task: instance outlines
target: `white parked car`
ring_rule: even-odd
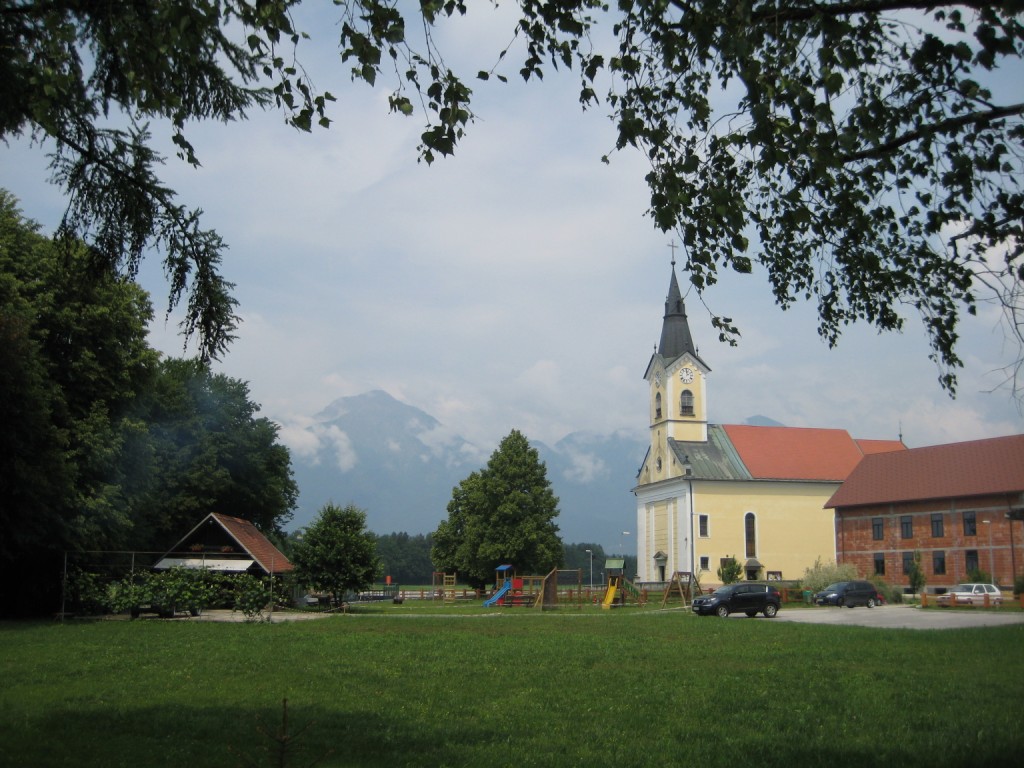
[[[976,583],[964,583],[952,587],[945,594],[937,596],[938,602],[947,604],[955,600],[957,604],[978,605],[984,605],[987,594],[991,605],[999,605],[1002,601],[1002,594],[998,587],[992,584]]]

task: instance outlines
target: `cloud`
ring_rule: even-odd
[[[570,461],[570,467],[563,472],[564,477],[571,481],[582,484],[587,484],[608,476],[609,470],[604,461],[595,455],[577,451],[570,450],[567,454]]]

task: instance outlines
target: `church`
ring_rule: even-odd
[[[906,449],[901,440],[854,440],[845,430],[714,424],[708,422],[709,396],[713,387],[711,369],[694,346],[673,263],[659,346],[651,358],[643,378],[648,383],[650,444],[633,489],[636,501],[637,581],[649,584],[666,583],[677,573],[695,576],[703,588],[721,583],[717,572],[723,560],[733,556],[743,568],[743,578],[751,580],[796,580],[819,558],[824,562],[836,559],[836,531],[833,512],[824,506],[865,455]]]

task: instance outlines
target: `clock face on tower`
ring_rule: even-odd
[[[680,378],[682,382],[688,384],[694,382],[694,370],[688,367],[685,367],[680,370]]]

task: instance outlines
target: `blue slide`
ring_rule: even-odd
[[[490,598],[483,603],[483,607],[489,607],[495,605],[512,587],[512,583],[510,579],[507,579],[499,590]]]

